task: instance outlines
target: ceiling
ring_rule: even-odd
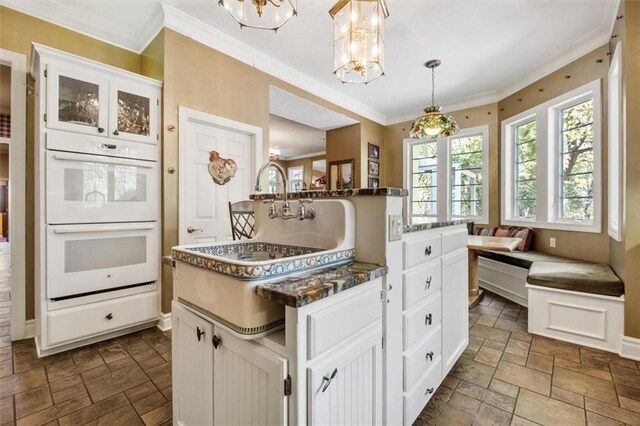
[[[315,128],[271,114],[269,125],[269,136],[270,146],[279,148],[281,152],[280,158],[286,160],[308,156],[324,154],[326,151],[326,131]]]
[[[342,85],[332,73],[332,22],[327,12],[336,0],[298,0],[298,17],[293,18],[276,33],[241,28],[214,0],[167,0],[163,8],[158,0],[105,1],[87,0],[3,0],[3,4],[138,52],[142,50],[163,25],[176,29],[302,88],[382,124],[390,124],[415,117],[430,101],[430,75],[422,65],[427,59],[438,58],[443,63],[436,71],[436,101],[448,110],[495,102],[607,42],[609,38],[619,0],[387,0],[390,15],[385,24],[385,76],[368,85]]]

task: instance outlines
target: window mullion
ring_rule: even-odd
[[[437,214],[438,218],[443,218],[447,219],[451,218],[450,201],[451,196],[450,191],[450,163],[449,142],[449,138],[443,137],[437,140],[437,176],[438,181],[437,196],[438,201],[437,206]]]

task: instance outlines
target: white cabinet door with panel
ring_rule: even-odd
[[[159,106],[158,91],[155,87],[146,86],[122,81],[111,81],[109,85],[109,137],[113,138],[153,144],[157,143],[159,138],[158,110]]]
[[[443,357],[443,378],[448,373],[468,344],[468,250],[464,248],[442,258],[442,313]]]
[[[381,345],[382,331],[380,324],[376,324],[369,329],[338,347],[328,356],[320,358],[308,368],[308,409],[309,423],[313,425],[341,425],[348,424],[369,425],[382,423],[382,349]]]
[[[212,344],[213,326],[205,320],[189,311],[180,304],[174,301],[172,305],[172,317],[173,413],[174,424],[187,426],[194,425],[212,425],[214,420],[214,373],[214,348]]]
[[[285,381],[287,377],[287,360],[261,345],[248,341],[238,339],[216,327],[214,331],[214,404],[214,425],[287,425],[287,395],[285,395]]]

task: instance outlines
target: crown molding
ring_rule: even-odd
[[[310,77],[248,45],[209,25],[173,7],[163,3],[163,7],[165,18],[165,27],[171,29],[262,71],[332,103],[380,124],[386,125],[386,118],[384,114],[330,87],[325,85]]]

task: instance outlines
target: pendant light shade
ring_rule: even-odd
[[[409,136],[418,139],[432,139],[442,137],[446,137],[454,135],[459,132],[459,127],[453,116],[441,113],[441,108],[435,105],[435,76],[434,69],[442,63],[438,60],[430,60],[424,65],[432,70],[432,105],[424,109],[425,115],[418,118],[413,122]]]
[[[240,24],[241,28],[246,27],[271,30],[275,31],[285,24],[288,20],[297,15],[297,0],[219,0],[219,4]]]
[[[334,58],[334,74],[344,83],[359,83],[366,84],[384,75],[384,19],[389,16],[388,10],[384,0],[339,0],[329,12],[334,22],[334,38],[333,42]]]

